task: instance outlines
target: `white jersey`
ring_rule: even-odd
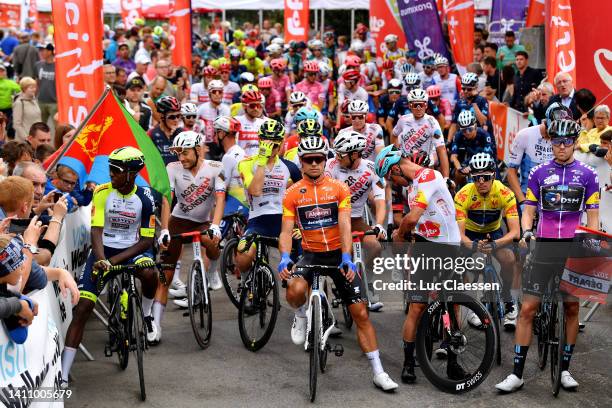
[[[233,96],[238,92],[240,92],[240,87],[237,83],[232,81],[228,81],[224,86],[222,103],[226,104],[229,106],[232,104],[233,100]]]
[[[240,174],[238,170],[238,163],[245,158],[245,151],[235,143],[227,152],[225,152],[222,158],[223,169],[225,181],[225,186],[226,194],[234,197],[240,200],[241,197],[244,202],[244,188]]]
[[[436,73],[434,75],[436,83],[441,89],[441,98],[447,99],[451,103],[451,107],[453,110],[459,96],[458,92],[457,79],[457,75],[452,73],[449,74],[447,79],[443,79]]]
[[[383,131],[380,125],[371,123],[367,123],[362,131],[358,132],[366,137],[366,148],[362,152],[362,158],[367,159],[374,160],[376,156],[376,149],[384,147]],[[342,129],[339,133],[345,132],[349,132],[354,130],[352,126]]]
[[[259,150],[258,130],[267,118],[263,117],[251,120],[245,115],[236,116],[235,118],[240,122],[241,126],[240,130],[238,133],[238,144],[244,151],[246,157],[257,154]]]
[[[543,125],[539,125],[525,128],[519,131],[516,136],[511,145],[509,158],[507,163],[509,167],[517,169],[520,178],[522,191],[526,193],[529,173],[532,168],[539,164],[552,160],[553,156],[552,145],[550,139],[546,139],[542,136],[541,131]]]
[[[424,71],[419,73],[419,77],[421,81],[421,83],[422,89],[426,90],[429,86],[436,85],[437,83],[436,77],[436,73],[435,72],[430,76],[426,75]]]
[[[437,170],[423,168],[417,172],[412,185],[403,189],[404,197],[407,201],[410,208],[419,207],[425,210],[419,219],[415,228],[416,233],[429,241],[444,243],[454,243],[458,244],[460,241],[460,234],[455,215],[455,207],[453,198],[448,189],[445,181],[442,175]]]
[[[172,211],[172,216],[189,220],[200,223],[210,221],[212,217],[211,213],[216,201],[216,194],[225,194],[226,188],[223,172],[223,166],[221,162],[208,160],[204,160],[197,174],[194,176],[190,170],[184,169],[180,162],[174,162],[170,163],[166,166],[171,188],[177,200],[177,204]]]
[[[343,82],[338,85],[338,106],[341,106],[345,99],[352,100],[361,100],[367,103],[369,97],[367,91],[360,86],[354,91],[348,90]]]
[[[189,101],[194,103],[198,105],[204,103],[209,102],[210,99],[206,85],[201,82],[191,85],[189,97]]]
[[[385,200],[385,196],[384,183],[376,174],[373,161],[362,159],[359,165],[356,169],[351,169],[343,168],[335,158],[327,161],[325,174],[330,177],[343,182],[347,184],[350,190],[351,196],[351,218],[363,217],[366,203],[371,191],[374,200]]]
[[[393,134],[398,137],[398,143],[403,154],[409,155],[415,150],[425,151],[429,154],[431,162],[434,163],[437,157],[436,150],[440,146],[444,147],[445,145],[441,129],[437,120],[432,116],[426,114],[420,119],[415,119],[412,113],[401,116],[393,130]]]
[[[200,129],[200,133],[204,135],[205,143],[212,143],[214,140],[214,126],[213,128],[214,120],[219,116],[230,116],[230,110],[229,106],[223,103],[216,106],[213,105],[212,101],[210,101],[200,105],[197,112],[198,117],[203,123],[203,129]]]

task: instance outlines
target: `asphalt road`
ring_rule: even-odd
[[[213,292],[213,328],[211,346],[202,351],[195,342],[188,319],[170,303],[164,321],[162,343],[145,354],[145,372],[147,388],[147,401],[140,402],[136,366],[132,356],[127,371],[120,371],[116,357],[105,358],[103,352],[106,335],[103,325],[92,317],[85,334],[84,343],[97,360],[88,362],[80,352],[73,367],[72,398],[66,403],[66,407],[115,407],[122,406],[171,407],[244,407],[311,406],[308,397],[308,354],[291,342],[289,333],[293,314],[284,302],[272,338],[262,350],[253,353],[244,349],[239,335],[236,310],[227,298],[224,290]],[[521,391],[508,395],[499,395],[493,385],[512,371],[513,334],[502,333],[503,362],[501,367],[495,366],[483,384],[467,394],[453,395],[443,393],[430,384],[417,368],[417,384],[401,385],[395,393],[385,394],[374,387],[368,361],[359,349],[353,331],[347,332],[337,341],[344,346],[344,357],[329,356],[327,372],[320,378],[316,406],[417,407],[549,407],[612,407],[612,370],[610,360],[612,345],[612,307],[606,306],[600,309],[579,338],[570,369],[580,385],[578,392],[561,392],[555,399],[550,392],[549,370],[541,371],[536,367],[537,353],[535,347],[531,347],[525,369],[525,385]],[[384,311],[371,316],[377,332],[383,366],[398,384],[404,354],[401,348],[401,329],[404,317],[400,295],[383,292]]]

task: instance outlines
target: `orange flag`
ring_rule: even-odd
[[[545,0],[530,0],[526,22],[526,27],[532,27],[538,25],[544,25],[545,21]]]
[[[299,41],[308,41],[309,21],[309,0],[284,0],[284,18],[285,24],[284,35],[285,43],[289,43],[290,40]]]
[[[172,48],[172,61],[174,65],[186,68],[188,72],[191,72],[192,58],[191,60],[192,52],[191,13],[191,0],[170,0],[170,28]]]
[[[571,75],[574,80],[576,80],[576,58],[575,41],[570,0],[550,0],[550,14],[546,24],[547,38],[547,63],[546,68],[548,79],[552,83],[556,75],[560,72],[565,72]]]
[[[457,64],[464,67],[473,62],[474,40],[474,4],[473,0],[448,0],[446,4],[446,15],[448,26],[450,41],[454,57]]]

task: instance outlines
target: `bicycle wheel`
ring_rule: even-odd
[[[417,331],[416,342],[416,353],[419,364],[424,374],[432,384],[443,391],[456,394],[466,392],[480,385],[490,372],[495,354],[495,331],[490,314],[481,303],[468,296],[460,294],[453,294],[454,303],[447,303],[451,309],[447,311],[445,304],[438,300],[432,303],[425,309]],[[438,313],[442,315],[443,322],[450,315],[451,331],[450,336],[444,328],[444,336],[438,340],[439,334],[431,331],[438,330],[439,325],[432,322]],[[454,359],[466,374],[460,378],[449,378],[449,363]],[[482,329],[472,328],[467,321],[468,311],[474,312],[480,319],[483,325]],[[445,350],[448,357],[444,359],[435,358],[431,353],[431,349],[436,350],[440,349]],[[451,360],[451,352],[456,358]]]
[[[317,385],[317,380],[320,358],[319,350],[320,351],[321,332],[320,309],[320,297],[315,296],[311,305],[311,329],[309,335],[310,340],[309,343],[310,363],[309,372],[309,381],[310,401],[314,402],[316,397]]]
[[[239,307],[240,299],[241,283],[240,272],[233,261],[237,251],[237,247],[239,240],[235,236],[226,242],[221,255],[220,268],[222,281],[226,292],[231,302],[237,308]]]
[[[548,322],[549,320],[549,316],[546,305],[540,302],[539,310],[534,321],[534,328],[536,332],[538,351],[538,365],[541,371],[546,367],[549,347],[549,336],[548,338],[549,328]]]
[[[321,373],[324,373],[326,369],[327,358],[328,354],[328,345],[327,343],[320,346],[319,351],[319,365]],[[325,300],[321,307],[322,313],[322,322],[323,325],[320,333],[324,333],[327,328],[331,325],[331,321],[329,321],[328,310],[328,306]]]
[[[109,309],[111,313],[108,320],[109,341],[111,349],[116,350],[117,355],[120,368],[124,371],[127,367],[129,362],[129,322],[125,319],[121,319],[121,283],[118,277],[111,280],[108,287],[108,297]]]
[[[558,395],[560,387],[562,367],[562,361],[564,353],[565,343],[565,321],[564,306],[562,301],[552,304],[550,336],[551,340],[551,355],[550,362],[551,372],[552,392],[555,397]]]
[[[495,332],[496,342],[496,351],[495,356],[497,366],[501,365],[501,351],[500,328],[502,323],[500,315],[500,310],[498,301],[493,301],[488,305],[488,309],[492,317]]]
[[[208,287],[204,285],[203,273],[203,269],[199,261],[195,261],[192,265],[189,276],[187,292],[188,296],[188,306],[190,321],[196,341],[202,349],[209,347],[212,328],[212,315],[210,295],[208,291]]]
[[[245,347],[249,350],[254,352],[262,348],[269,340],[272,334],[280,307],[280,302],[278,290],[278,286],[272,271],[266,264],[260,264],[250,271],[240,297],[238,320],[240,336]]]
[[[137,359],[140,390],[140,396],[142,401],[146,401],[146,394],[143,364],[143,357],[146,341],[146,331],[140,302],[137,295],[130,295],[129,310],[130,329],[132,341],[132,350],[136,352]]]

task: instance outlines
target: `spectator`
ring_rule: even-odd
[[[478,77],[478,83],[477,90],[480,94],[483,91],[485,86],[487,77],[486,76],[483,69],[481,64],[477,62],[476,62],[469,64],[467,67],[467,72],[475,73]]]
[[[24,31],[20,35],[20,44],[14,49],[12,62],[15,69],[16,74],[18,78],[26,77],[35,77],[35,67],[36,63],[39,59],[38,49],[30,44],[30,35]]]
[[[19,44],[19,40],[17,38],[17,32],[15,28],[9,28],[8,34],[0,43],[0,49],[5,56],[7,61],[9,61],[12,59],[12,55],[15,47]]]
[[[581,133],[576,143],[576,149],[581,151],[583,153],[595,153],[600,144],[600,138],[603,133],[612,130],[612,128],[609,124],[610,120],[610,108],[606,105],[600,105],[595,108],[593,117],[594,127],[590,130],[581,132]],[[579,155],[576,159],[580,160]]]
[[[481,94],[491,102],[495,97],[498,101],[502,100],[505,89],[505,84],[501,80],[500,73],[497,67],[497,61],[494,57],[488,56],[483,59],[483,71],[486,76],[485,88]]]
[[[48,123],[49,118],[53,118],[57,111],[57,100],[55,74],[54,47],[52,43],[47,43],[40,51],[41,60],[37,62],[35,72],[38,85],[38,102],[41,113],[41,122]]]
[[[527,108],[525,104],[525,99],[530,92],[538,87],[543,78],[541,71],[531,68],[528,64],[528,53],[524,51],[518,51],[515,53],[516,66],[518,71],[514,77],[514,91],[512,100],[510,104],[511,107],[521,112],[526,112]]]
[[[594,114],[593,109],[596,103],[596,98],[594,94],[589,90],[585,88],[576,91],[575,96],[576,105],[581,115],[579,119],[582,128],[588,131],[594,128]]]
[[[54,147],[48,144],[42,144],[37,147],[34,153],[34,161],[39,164],[41,164],[45,162],[55,151]]]
[[[57,151],[61,146],[72,138],[76,131],[72,125],[68,124],[61,124],[56,127],[53,145]]]
[[[484,47],[486,43],[484,37],[484,29],[477,26],[474,30],[474,44],[476,48],[480,46]]]
[[[513,98],[514,90],[514,81],[515,73],[514,69],[511,65],[507,65],[502,68],[501,76],[502,84],[504,88],[504,93],[501,102],[509,106]]]
[[[151,53],[155,48],[155,44],[154,39],[152,34],[145,34],[139,47],[135,55],[135,60],[137,64],[139,59],[143,60],[143,57],[146,57],[150,62],[152,58]]]
[[[103,67],[104,81],[105,85],[111,86],[111,88],[114,84],[116,80],[116,68],[114,65],[110,64],[105,64]]]
[[[0,112],[0,152],[7,140],[7,130],[6,132],[7,120],[6,116],[4,113]]]
[[[37,84],[33,78],[25,76],[21,79],[19,83],[22,92],[15,100],[13,104],[13,124],[15,131],[15,140],[22,142],[26,140],[28,132],[34,123],[41,122],[41,111],[36,98]]]
[[[156,103],[164,94],[167,82],[165,78],[161,77],[157,77],[150,85],[149,92],[149,98],[145,102],[150,108],[152,112],[154,123],[153,121],[153,126],[160,122],[160,116],[156,108]]]
[[[558,93],[554,95],[550,98],[549,105],[555,102],[559,102],[570,109],[574,120],[579,120],[581,113],[576,104],[575,95],[575,91],[573,83],[573,79],[570,74],[564,72],[560,72],[555,75],[554,82],[555,88],[557,89]]]
[[[543,82],[538,86],[536,90],[532,91],[525,99],[525,103],[527,107],[531,109],[536,124],[540,124],[545,118],[545,112],[551,98],[554,93],[554,89],[551,83],[547,82]]]
[[[602,153],[605,153],[603,157],[597,157],[600,159],[595,163],[594,167],[598,174],[601,195],[600,200],[600,222],[601,230],[609,234],[612,233],[612,128],[602,133],[600,137],[600,148],[597,156],[601,156]]]
[[[130,51],[128,43],[124,41],[118,44],[117,58],[113,61],[112,65],[117,68],[123,68],[128,75],[136,69],[136,65],[134,61],[129,58]]]
[[[125,69],[121,68],[116,68],[116,79],[115,84],[119,86],[126,87],[128,75]]]
[[[497,58],[502,67],[507,65],[511,65],[515,63],[516,59],[516,53],[519,51],[525,51],[524,46],[515,43],[516,40],[514,31],[506,31],[504,38],[505,38],[505,45],[499,48],[497,52]]]
[[[85,189],[81,189],[77,173],[66,165],[58,165],[56,168],[56,174],[54,178],[47,181],[45,188],[45,195],[53,191],[58,191],[64,193],[68,193],[70,197],[67,201],[68,212],[75,210],[77,206],[87,206],[91,202],[93,194],[93,187],[89,182]]]
[[[279,35],[275,28],[272,27],[269,20],[265,19],[263,22],[261,33],[261,37],[264,43],[269,44],[272,38],[277,36]]]
[[[4,113],[7,119],[7,127],[10,138],[14,133],[12,126],[12,112],[13,96],[21,91],[21,89],[17,83],[12,80],[7,78],[7,69],[4,64],[0,63],[0,112]]]
[[[497,44],[493,43],[487,42],[484,47],[484,58],[488,57],[492,57],[496,59],[496,64],[497,62],[497,54],[498,48]],[[499,65],[496,67],[500,68]]]
[[[474,62],[481,64],[483,63],[483,59],[485,58],[484,53],[484,45],[478,44],[474,49],[473,55],[474,57]]]
[[[145,55],[141,55],[134,58],[136,69],[128,76],[128,80],[136,76],[139,76],[146,80],[145,75],[147,72],[149,64],[151,64],[151,59]]]
[[[164,95],[177,97],[176,92],[174,88],[170,79],[172,71],[171,68],[171,63],[167,60],[163,59],[159,59],[156,63],[157,76],[161,77],[166,79],[166,85],[164,91]]]
[[[18,163],[23,161],[28,162],[32,161],[34,156],[34,152],[32,146],[25,142],[10,141],[5,143],[4,147],[2,151],[2,158],[7,167],[7,175],[12,175],[13,169]]]
[[[49,126],[44,123],[40,122],[35,122],[30,128],[27,138],[26,142],[31,145],[33,151],[41,144],[51,144],[51,139],[50,130]]]
[[[134,77],[127,83],[126,92],[125,105],[135,119],[145,131],[148,131],[151,126],[152,115],[152,111],[149,105],[148,105],[143,101],[144,89],[144,80],[139,77]]]

